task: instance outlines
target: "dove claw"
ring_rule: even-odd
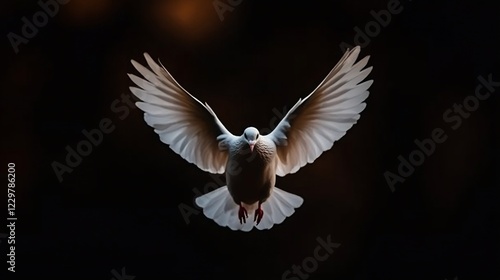
[[[255,210],[254,219],[254,223],[255,221],[257,226],[258,225],[262,219],[264,213],[262,209],[261,210],[261,205],[259,202],[259,206],[258,209]]]
[[[246,223],[246,218],[248,218],[248,214],[246,209],[240,204],[239,210],[238,212],[238,216],[241,224]]]

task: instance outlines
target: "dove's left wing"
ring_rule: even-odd
[[[266,135],[276,144],[278,160],[276,174],[281,176],[298,171],[301,167],[316,160],[323,152],[330,149],[336,141],[342,137],[357,121],[366,105],[364,101],[369,95],[368,88],[372,85],[372,80],[361,83],[371,71],[372,67],[362,70],[367,64],[369,58],[368,56],[354,64],[359,54],[360,50],[359,46],[352,50],[348,50],[337,64],[315,90],[305,98],[298,101],[270,134]]]
[[[195,164],[202,170],[213,173],[224,173],[228,155],[227,151],[219,149],[225,147],[236,137],[228,131],[220,121],[212,109],[206,104],[202,103],[180,86],[165,68],[155,63],[146,52],[144,55],[149,66],[153,72],[136,62],[132,60],[134,67],[143,75],[145,80],[129,73],[130,78],[138,87],[130,87],[131,92],[143,102],[136,102],[137,107],[144,111],[144,117],[147,124],[154,128],[155,132],[160,135],[160,140],[189,162]]]

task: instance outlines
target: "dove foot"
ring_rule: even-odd
[[[246,218],[248,218],[248,214],[246,209],[241,205],[241,202],[239,206],[238,216],[241,224],[246,223]]]
[[[254,216],[254,223],[255,221],[257,226],[258,225],[262,219],[264,213],[261,207],[261,203],[259,201],[259,205],[258,207],[255,211]]]

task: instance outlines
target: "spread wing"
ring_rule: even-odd
[[[139,87],[130,87],[131,92],[143,102],[136,102],[137,107],[144,111],[144,118],[147,124],[152,127],[159,136],[161,141],[166,144],[188,162],[193,163],[203,170],[212,173],[224,173],[228,155],[227,151],[218,148],[225,147],[235,136],[228,131],[220,121],[212,109],[206,104],[202,103],[180,86],[165,68],[155,63],[146,52],[144,55],[147,63],[152,71],[132,60],[132,64],[145,79],[129,74],[130,79]]]
[[[369,55],[355,64],[360,51],[359,45],[352,50],[347,50],[341,59],[314,91],[304,98],[299,100],[289,111],[274,130],[267,136],[276,144],[278,161],[276,174],[280,176],[296,172],[305,165],[314,161],[325,151],[330,149],[336,141],[342,137],[357,121],[360,117],[360,113],[367,105],[363,102],[369,95],[368,88],[372,85],[372,80],[361,83],[371,71],[372,67],[362,70],[368,63]]]

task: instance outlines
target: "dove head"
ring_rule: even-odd
[[[254,127],[249,127],[245,129],[243,136],[249,145],[251,151],[253,152],[254,147],[257,142],[259,139],[259,131]]]

